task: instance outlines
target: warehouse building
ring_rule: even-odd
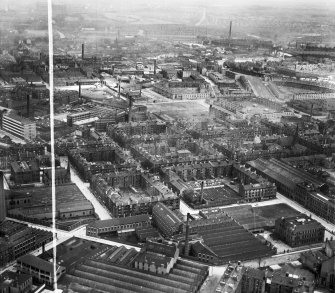
[[[171,237],[171,236],[180,232],[182,227],[183,223],[172,210],[170,210],[167,206],[162,203],[157,203],[153,208],[152,214],[154,223],[163,234],[167,237]]]
[[[105,220],[96,221],[87,225],[86,230],[86,235],[90,236],[97,237],[102,234],[114,232],[123,233],[131,231],[135,231],[136,228],[139,228],[151,226],[151,221],[148,214],[144,214],[138,215],[128,217],[120,218],[116,218]]]
[[[48,286],[53,287],[54,285],[63,274],[65,274],[65,267],[61,266],[57,264],[56,267],[56,273],[54,273],[54,267],[53,263],[42,259],[36,256],[29,254],[27,254],[17,259],[17,269],[18,271],[32,276],[34,281],[42,284],[46,284]]]
[[[34,140],[36,137],[36,123],[26,118],[22,117],[19,116],[11,112],[12,113],[6,114],[8,115],[3,115],[2,120],[2,129],[15,136],[22,139],[27,140]]]

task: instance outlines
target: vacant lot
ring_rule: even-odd
[[[284,217],[289,217],[298,215],[300,213],[286,204],[282,203],[283,204],[280,204],[265,206],[254,208],[254,212],[260,216],[261,216],[269,220],[275,221],[277,218]]]
[[[209,112],[208,108],[194,101],[180,101],[176,102],[171,102],[155,104],[148,105],[148,111],[156,113],[165,114],[175,119],[185,118],[188,119],[196,119],[202,116],[207,117]]]

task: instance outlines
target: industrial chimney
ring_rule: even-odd
[[[4,219],[5,221],[6,215],[6,204],[5,197],[4,182],[4,178],[3,172],[0,172],[0,224]]]
[[[81,82],[80,81],[78,82],[79,86],[79,101],[81,101]]]
[[[185,230],[185,243],[184,252],[185,256],[188,256],[189,254],[190,249],[189,240],[189,221],[190,213],[187,213],[187,218]]]
[[[232,21],[230,21],[229,36],[228,35],[229,45],[230,45],[232,33]]]
[[[199,200],[200,204],[202,203],[203,199],[203,193],[204,181],[202,181],[201,184],[200,196]]]
[[[156,70],[157,62],[155,58],[154,63],[154,75],[156,75]]]
[[[129,100],[129,107],[128,118],[128,122],[131,122],[131,114],[132,110],[133,102],[131,95],[130,96],[128,92],[127,95],[127,96]]]
[[[29,119],[30,113],[30,94],[27,94],[26,98],[27,100],[26,99],[27,105],[27,116]]]
[[[83,61],[85,56],[84,55],[85,52],[84,51],[84,44],[82,44],[82,59]]]

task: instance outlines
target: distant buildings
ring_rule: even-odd
[[[211,96],[210,91],[204,83],[195,83],[193,82],[190,84],[186,82],[161,82],[153,86],[153,90],[158,93],[170,99],[185,100],[207,99]]]
[[[72,126],[78,121],[87,120],[91,118],[91,112],[89,111],[85,111],[83,112],[75,113],[67,115],[67,124],[68,126]]]
[[[310,218],[303,214],[295,217],[283,218],[277,219],[275,225],[275,234],[282,240],[290,246],[293,247],[308,245],[316,243],[320,243],[324,241],[325,228],[321,224],[315,220]]]
[[[12,113],[10,113],[6,115],[3,115],[2,120],[2,129],[19,138],[26,140],[34,140],[36,137],[36,123],[26,118],[24,118]]]

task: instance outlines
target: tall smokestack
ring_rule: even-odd
[[[133,103],[132,98],[129,94],[128,92],[127,94],[129,101],[129,107],[128,118],[128,122],[131,122],[131,118],[132,106]]]
[[[27,94],[27,117],[31,116],[30,115],[30,94]]]
[[[79,86],[79,99],[81,102],[81,84],[82,83],[78,82]]]
[[[201,204],[203,200],[203,193],[204,181],[201,182],[200,199],[199,197],[199,200]]]
[[[6,216],[6,205],[5,196],[4,183],[3,172],[0,171],[0,223],[5,220]]]
[[[85,56],[84,55],[85,52],[84,51],[84,44],[82,44],[82,59],[83,61]]]
[[[229,35],[228,37],[229,41],[229,46],[230,44],[232,32],[232,21],[230,21]]]
[[[156,70],[157,62],[155,58],[154,63],[154,75],[156,75]]]
[[[190,213],[187,213],[187,218],[185,230],[185,244],[184,253],[187,257],[189,254],[190,249],[189,240],[189,221]]]

